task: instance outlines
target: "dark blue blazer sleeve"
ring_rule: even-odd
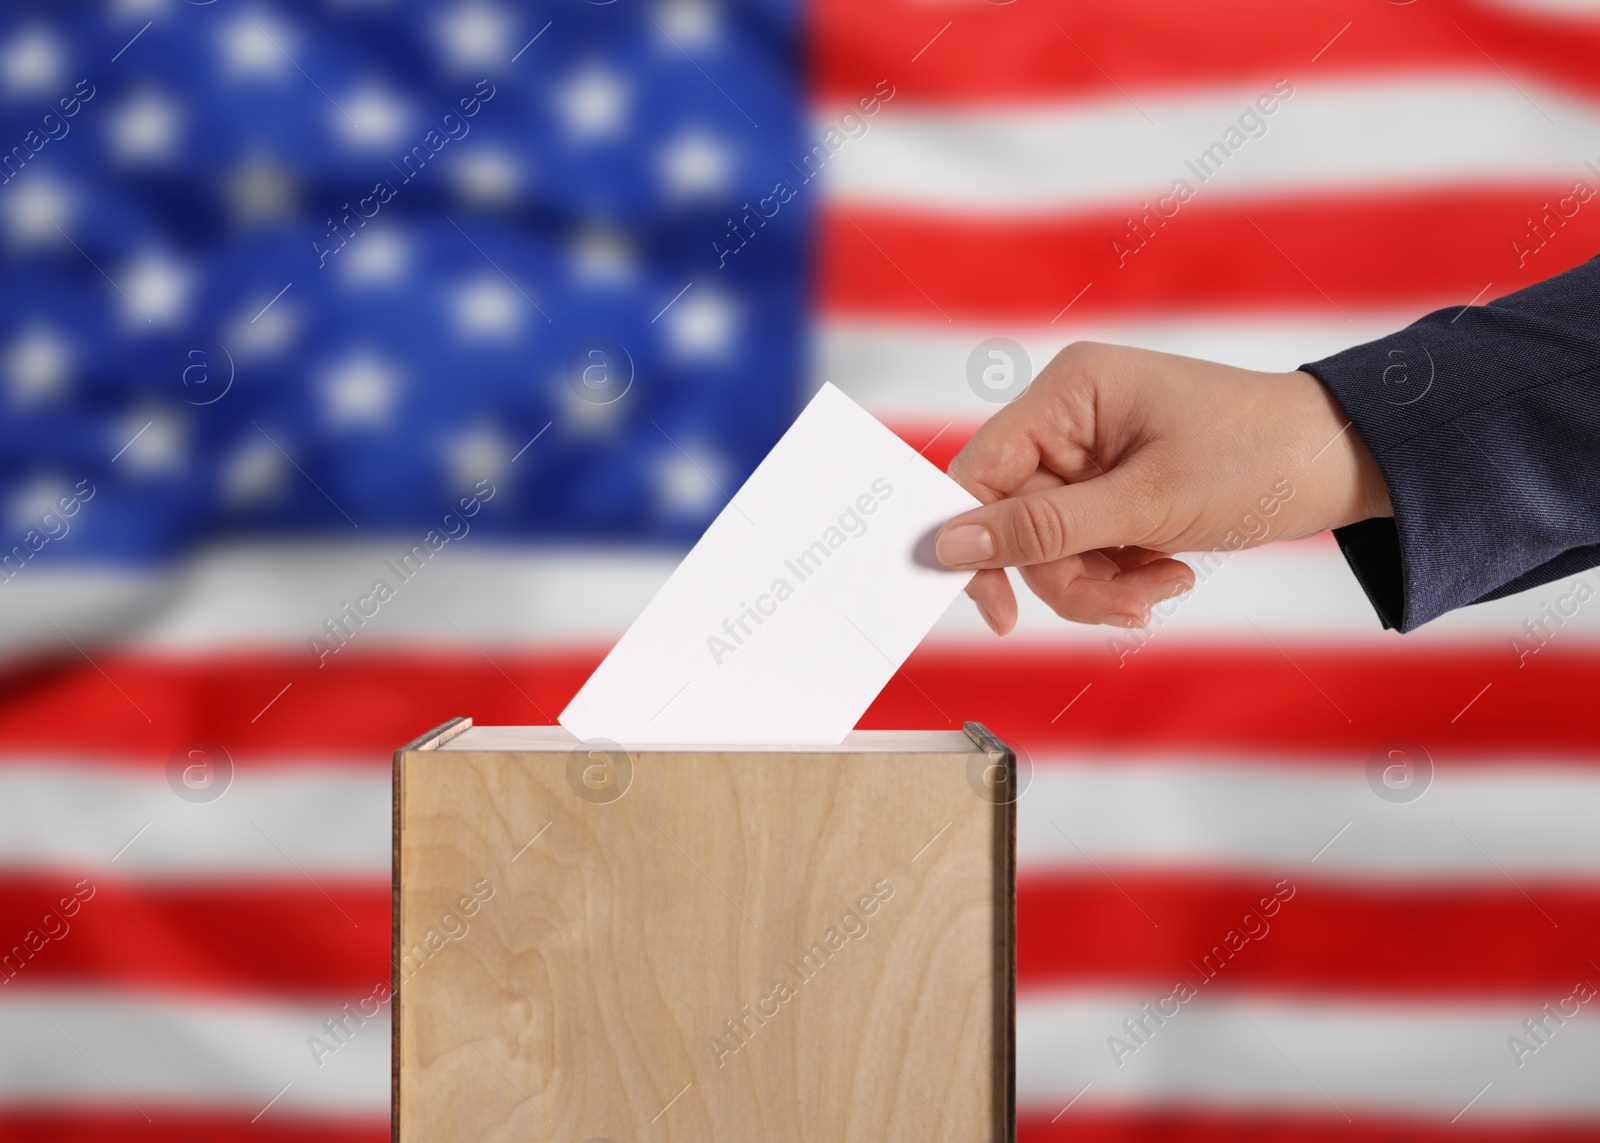
[[[1378,462],[1396,515],[1335,530],[1341,549],[1385,626],[1407,632],[1453,608],[1514,593],[1600,564],[1600,257],[1555,277],[1487,304],[1434,312],[1396,334],[1301,367],[1318,378],[1335,396]]]

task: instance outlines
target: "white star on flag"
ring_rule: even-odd
[[[343,260],[340,265],[345,281],[352,285],[396,284],[406,273],[410,259],[410,246],[405,236],[392,225],[380,224],[363,230],[339,256]]]
[[[222,477],[224,499],[234,507],[277,499],[284,490],[289,466],[283,455],[271,442],[254,433],[254,439],[246,438],[238,449],[225,461]]]
[[[188,267],[158,250],[147,250],[140,255],[117,276],[118,284],[135,311],[128,315],[130,323],[136,326],[168,326],[180,323],[186,312],[194,275]]]
[[[247,304],[241,308],[228,330],[226,345],[237,357],[273,355],[287,348],[302,324],[301,312],[290,299],[273,300],[273,291],[262,291],[252,296]]]
[[[118,160],[131,163],[156,162],[171,158],[175,152],[182,111],[177,104],[154,90],[145,90],[132,95],[110,114],[109,137],[113,154]]]
[[[567,437],[590,438],[603,438],[615,436],[624,426],[626,412],[631,406],[627,399],[601,403],[585,400],[566,382],[565,378],[560,378],[553,385],[561,406],[560,415],[557,421],[561,433]]]
[[[704,0],[666,0],[655,8],[655,21],[666,35],[678,46],[684,48],[709,46],[719,38],[718,13],[715,5]]]
[[[0,81],[9,93],[16,95],[51,95],[62,82],[65,66],[65,50],[59,39],[44,27],[31,26],[22,29],[0,48]]]
[[[393,147],[398,143],[409,119],[408,109],[397,96],[374,84],[369,84],[339,98],[336,108],[329,108],[335,130],[347,144],[367,149],[379,149]]]
[[[662,149],[658,159],[663,179],[669,194],[680,199],[715,197],[727,189],[733,166],[733,156],[731,151],[705,130],[695,127],[684,131]]]
[[[503,339],[513,335],[520,327],[527,301],[499,275],[486,273],[457,287],[450,301],[457,333],[467,340]]]
[[[234,17],[219,30],[218,37],[226,71],[235,79],[254,77],[280,77],[293,68],[292,59],[297,46],[294,32],[261,10],[251,10]]]
[[[225,190],[235,220],[241,227],[291,218],[295,211],[296,189],[291,171],[262,150],[255,149],[232,171],[225,181]]]
[[[581,280],[595,283],[618,284],[631,281],[636,275],[636,258],[633,245],[626,234],[611,224],[596,222],[584,226],[574,234],[571,247],[572,267],[574,275]]]
[[[352,352],[327,373],[323,386],[324,410],[327,423],[333,427],[384,427],[392,418],[394,405],[399,395],[400,381],[397,372],[374,353],[363,349]]]
[[[5,351],[3,364],[9,393],[16,402],[25,404],[58,396],[65,390],[71,358],[69,345],[46,326],[33,326],[19,335]]]
[[[112,5],[114,18],[124,21],[149,18],[165,14],[171,7],[171,0],[115,0]]]
[[[510,470],[513,448],[503,433],[489,425],[477,424],[444,441],[443,452],[452,492],[458,494],[471,491],[480,480],[488,480],[499,491],[505,483]]]
[[[72,488],[56,474],[40,474],[21,487],[7,504],[6,523],[8,531],[14,534],[41,527],[46,516],[61,518],[59,507],[61,499],[71,496]],[[16,542],[14,538],[7,537],[12,544]]]
[[[724,483],[724,463],[696,442],[680,442],[682,447],[669,445],[657,459],[652,471],[658,505],[665,515],[703,517],[721,505],[722,496],[717,485]]]
[[[629,96],[628,86],[622,78],[602,65],[592,64],[575,74],[557,94],[558,107],[569,133],[580,138],[596,138],[615,134],[623,128]]]
[[[518,159],[502,150],[486,148],[479,148],[461,154],[451,167],[451,174],[459,195],[469,204],[480,207],[493,207],[507,204],[515,200],[522,178]]]
[[[700,359],[723,357],[731,349],[737,314],[735,304],[724,295],[708,287],[696,287],[669,308],[661,320],[666,327],[669,348],[675,356]]]
[[[8,238],[18,246],[67,244],[64,234],[72,224],[78,196],[66,185],[55,180],[45,171],[28,172],[7,195],[0,196],[0,209],[4,209]]]
[[[114,435],[115,447],[121,450],[113,463],[136,476],[175,471],[182,467],[185,450],[185,429],[180,419],[167,409],[148,407],[132,413],[120,421]]]
[[[502,64],[509,59],[514,22],[505,10],[476,0],[469,0],[441,14],[436,25],[448,66],[457,71]]]

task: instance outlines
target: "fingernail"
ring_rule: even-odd
[[[940,535],[936,542],[936,556],[945,566],[958,567],[990,560],[994,554],[994,543],[987,529],[980,525],[969,524],[954,527]]]
[[[1193,589],[1190,584],[1180,581],[1171,585],[1161,594],[1156,598],[1155,602],[1161,602],[1179,596]]]
[[[980,607],[979,610],[984,621],[991,631],[998,636],[1000,633],[997,623],[989,614],[986,610]]]
[[[1112,623],[1129,628],[1138,628],[1146,626],[1148,622],[1148,614],[1122,613],[1114,613],[1108,620]]]

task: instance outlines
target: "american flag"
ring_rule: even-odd
[[[821,381],[833,381],[941,465],[1007,393],[1072,339],[1123,342],[1276,371],[1385,334],[1429,310],[1479,303],[1584,261],[1600,244],[1600,11],[1584,0],[1002,3],[967,0],[406,4],[381,0],[13,0],[0,15],[0,508],[6,528],[0,571],[0,1139],[380,1141],[388,1134],[389,751],[454,714],[485,724],[548,724]],[[1161,605],[1148,633],[1069,627],[1034,607],[1003,643],[961,601],[885,690],[863,726],[937,728],[980,719],[1024,753],[1033,777],[1019,804],[1018,1136],[1025,1140],[1600,1139],[1600,730],[1600,610],[1594,573],[1448,616],[1405,638],[1382,630],[1329,538],[1209,558],[1193,596]]]

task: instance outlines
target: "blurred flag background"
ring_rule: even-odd
[[[1063,343],[1094,338],[1282,370],[1398,328],[1425,311],[1489,299],[1588,259],[1600,245],[1600,14],[1580,0],[1004,3],[963,0],[552,3],[214,0],[10,1],[0,22],[0,986],[0,1139],[382,1140],[388,1133],[388,979],[390,750],[454,714],[489,723],[548,723],[821,381],[832,380],[940,464]],[[1020,816],[1019,1136],[1025,1140],[1600,1139],[1600,730],[1600,612],[1594,575],[1451,615],[1406,638],[1382,631],[1330,540],[1320,538],[1209,560],[1193,597],[1162,606],[1146,635],[1068,627],[1035,610],[1000,644],[962,600],[886,690],[863,725],[933,728],[981,719],[1032,759]],[[329,1054],[310,1043],[347,1006],[377,1014]],[[1450,384],[1413,362],[1377,385]],[[1464,486],[1504,479],[1488,456]]]

